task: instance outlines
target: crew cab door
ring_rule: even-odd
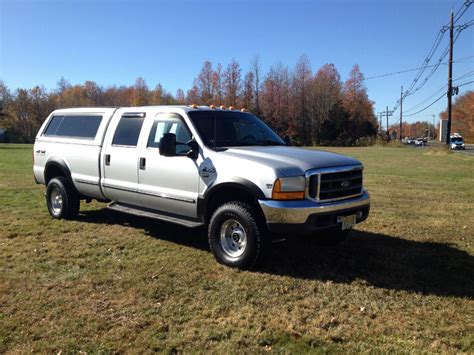
[[[138,178],[139,150],[138,145],[146,112],[118,112],[119,117],[111,122],[101,158],[101,163],[103,167],[103,179],[102,184],[105,196],[111,200],[132,205],[140,205],[140,199],[138,193]]]
[[[142,141],[139,163],[139,192],[142,206],[159,211],[193,218],[197,218],[197,205],[199,174],[199,168],[196,161],[184,155],[169,157],[164,157],[159,154],[160,141],[164,133],[176,133],[177,149],[178,154],[187,152],[190,148],[185,143],[192,139],[192,135],[184,120],[178,113],[158,113],[154,120],[147,120],[144,129],[147,139]]]

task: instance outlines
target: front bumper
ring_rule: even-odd
[[[323,229],[337,228],[339,226],[338,217],[355,213],[357,216],[357,223],[361,222],[367,218],[370,208],[370,195],[365,189],[362,195],[348,200],[329,202],[318,202],[309,200],[291,201],[258,200],[266,219],[267,225],[272,232],[281,233],[294,232],[309,233]]]

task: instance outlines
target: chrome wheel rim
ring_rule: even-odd
[[[244,228],[241,223],[234,219],[229,219],[224,222],[221,227],[220,232],[220,243],[222,248],[225,253],[231,257],[235,258],[241,256],[245,251],[247,243],[247,234]]]
[[[62,209],[63,203],[63,201],[62,196],[58,187],[54,187],[51,192],[50,196],[51,208],[54,214],[56,215],[60,213]]]

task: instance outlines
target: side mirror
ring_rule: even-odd
[[[287,135],[285,135],[284,138],[284,142],[285,142],[287,146],[291,146],[292,145],[291,140],[291,138]]]
[[[165,133],[162,137],[160,141],[159,154],[163,156],[170,157],[175,156],[176,154],[176,135],[172,133]]]
[[[199,144],[193,139],[186,143],[191,149],[188,153],[188,157],[194,160],[195,160],[198,158],[199,154]]]

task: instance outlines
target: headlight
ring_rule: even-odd
[[[304,199],[305,195],[305,176],[296,176],[294,177],[288,177],[278,178],[275,182],[273,188],[272,195],[272,199],[279,200],[297,200]]]
[[[465,143],[461,143],[463,144],[460,146],[464,147],[465,145]]]
[[[452,144],[451,146],[452,148],[456,148],[456,144]]]

